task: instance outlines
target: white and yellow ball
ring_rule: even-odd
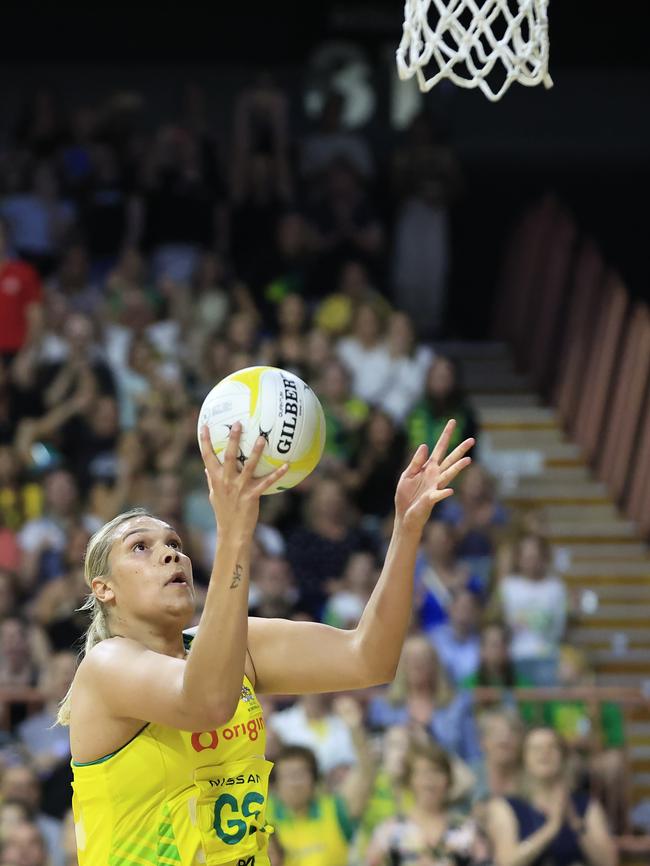
[[[242,426],[238,460],[244,465],[249,456],[257,438],[262,434],[267,443],[255,471],[256,476],[261,477],[269,474],[284,463],[289,463],[289,468],[279,482],[265,492],[269,494],[292,488],[312,472],[321,458],[325,441],[325,420],[320,401],[306,383],[292,372],[268,366],[255,366],[232,373],[216,385],[205,398],[199,414],[198,427],[207,424],[216,456],[222,460],[232,425],[238,420]]]

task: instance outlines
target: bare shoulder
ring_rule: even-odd
[[[84,656],[77,669],[73,682],[71,695],[72,707],[78,710],[81,706],[88,707],[93,702],[118,691],[125,671],[133,670],[136,660],[148,651],[142,645],[130,639],[114,637],[100,641]]]
[[[146,648],[137,642],[128,638],[112,637],[101,641],[97,644],[85,655],[78,668],[75,679],[80,681],[101,682],[105,676],[109,676],[112,672],[123,669],[123,665],[127,664],[147,652]]]

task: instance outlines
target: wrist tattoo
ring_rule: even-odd
[[[232,589],[238,587],[241,581],[243,570],[241,564],[236,564],[232,575],[231,580],[230,588]]]

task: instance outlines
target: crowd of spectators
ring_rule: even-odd
[[[379,166],[364,138],[341,126],[341,98],[332,93],[314,130],[300,141],[292,132],[285,96],[265,79],[237,98],[230,148],[215,134],[199,88],[188,88],[182,115],[150,131],[123,101],[68,111],[45,89],[34,98],[0,153],[0,689],[39,688],[43,700],[3,702],[0,754],[0,866],[75,866],[67,729],[53,726],[57,704],[68,688],[85,627],[83,553],[90,534],[120,510],[142,504],[178,528],[192,559],[200,606],[215,549],[216,533],[196,441],[197,410],[210,387],[233,370],[259,363],[288,367],[308,381],[322,400],[328,429],[321,466],[297,490],[264,499],[252,563],[251,614],[321,620],[343,628],[354,627],[377,579],[389,536],[395,484],[408,454],[418,443],[435,441],[449,416],[458,419],[457,440],[482,435],[455,363],[441,351],[448,257],[448,207],[463,186],[457,161],[422,115],[397,145],[389,165]],[[455,496],[433,511],[416,565],[413,622],[396,679],[388,688],[346,697],[263,698],[273,775],[272,823],[276,826],[274,862],[295,866],[479,864],[532,863],[613,865],[614,860],[599,791],[606,789],[608,819],[620,831],[622,723],[616,706],[603,707],[602,721],[577,701],[522,705],[474,700],[475,688],[585,681],[585,659],[567,656],[562,641],[573,609],[548,543],[531,517],[510,513],[500,501],[488,471],[479,461],[463,475]]]

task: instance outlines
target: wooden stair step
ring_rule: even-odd
[[[607,673],[597,675],[597,682],[599,685],[617,687],[623,686],[638,687],[642,678],[636,673]],[[647,714],[648,710],[646,707],[645,711]]]
[[[633,659],[628,656],[619,660],[613,660],[600,662],[596,661],[596,665],[599,675],[625,675],[636,676],[642,678],[650,677],[650,663],[647,658],[641,659]]]
[[[567,545],[573,562],[595,559],[600,560],[606,559],[615,560],[623,559],[637,561],[647,560],[650,568],[650,560],[647,547],[644,543],[637,541],[631,541],[624,544],[590,543],[576,543]]]
[[[545,504],[540,507],[541,514],[546,520],[556,522],[565,522],[574,521],[579,523],[588,522],[597,522],[616,521],[620,519],[620,515],[616,507],[611,503],[604,499],[597,502],[582,503],[570,502],[559,502],[552,504]]]
[[[622,619],[636,619],[642,617],[647,617],[646,622],[650,622],[650,604],[644,601],[634,603],[622,601],[621,604],[613,604],[610,600],[600,602],[598,608],[594,613],[584,617],[579,621],[583,622],[592,621],[602,617],[606,618],[612,616]]]
[[[626,585],[622,583],[604,584],[595,590],[600,603],[615,604],[647,604],[650,593],[650,584],[646,578],[642,583],[634,585]]]
[[[596,482],[570,483],[555,482],[551,483],[540,482],[536,479],[528,478],[519,482],[516,487],[503,493],[502,498],[508,505],[513,506],[534,505],[538,507],[548,508],[557,506],[572,507],[578,510],[591,507],[607,507],[616,515],[616,509],[608,498],[604,486]],[[581,514],[577,512],[577,517],[582,518]]]
[[[638,577],[650,579],[650,560],[612,562],[599,560],[594,560],[587,562],[572,562],[570,566],[565,573],[565,577],[584,577],[595,578],[601,576],[608,577],[613,582],[619,578],[628,577]],[[648,600],[650,601],[650,594]]]
[[[519,430],[523,431],[545,429],[557,429],[557,420],[553,410],[543,406],[515,407],[494,406],[478,408],[478,417],[482,429],[491,431],[500,430]]]
[[[618,540],[625,542],[636,538],[636,526],[632,521],[622,520],[615,521],[595,522],[586,524],[581,521],[552,521],[548,528],[548,535],[552,543],[589,542],[596,542],[599,538],[604,542],[612,543]]]
[[[606,575],[569,577],[563,575],[566,582],[572,589],[593,589],[598,593],[601,589],[605,589],[611,586],[612,580],[616,580],[616,586],[632,588],[636,588],[637,592],[642,594],[647,591],[648,582],[647,578],[639,576],[611,577]]]
[[[483,434],[482,441],[486,443],[485,447],[491,450],[541,450],[545,451],[560,446],[566,446],[573,451],[578,452],[577,446],[568,440],[563,431],[555,427],[529,430],[507,429],[496,429]]]
[[[516,392],[502,393],[478,392],[469,394],[469,400],[473,408],[479,412],[484,409],[499,408],[507,408],[512,409],[537,407],[541,405],[539,398],[534,393],[526,392]]]

